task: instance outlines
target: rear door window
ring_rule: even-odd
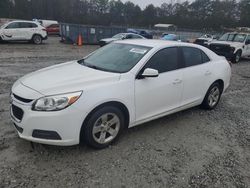
[[[183,56],[185,63],[186,67],[188,67],[202,64],[203,63],[208,60],[208,58],[207,60],[205,56],[203,61],[202,51],[199,49],[191,47],[182,47]]]
[[[27,22],[21,22],[19,24],[21,29],[22,28],[35,28],[38,26],[36,24]]]

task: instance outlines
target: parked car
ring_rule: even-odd
[[[211,42],[218,39],[217,38],[215,35],[206,34],[204,35],[203,35],[195,40],[194,43],[197,44],[207,47],[208,47]]]
[[[84,141],[91,146],[97,148],[103,148],[109,145],[119,137],[125,127],[132,127],[175,112],[200,105],[206,109],[214,109],[217,105],[223,92],[228,88],[230,82],[231,68],[227,60],[223,57],[217,55],[207,48],[195,44],[158,40],[125,40],[114,42],[98,50],[81,60],[68,62],[43,69],[29,74],[16,81],[11,90],[11,118],[21,138],[34,142],[55,145],[74,145]]]
[[[189,42],[189,39],[188,41],[187,37],[180,35],[165,33],[163,33],[162,36],[161,40],[162,38],[162,40],[173,41],[185,42]]]
[[[234,63],[238,63],[240,60],[242,58],[250,56],[250,34],[248,33],[237,33],[233,32],[235,33],[227,33],[222,36],[218,41],[212,41],[209,46],[210,49],[219,55],[220,55],[224,56],[230,60]]]
[[[60,29],[59,24],[53,24],[51,25],[47,27],[46,26],[46,30],[48,34],[49,35],[60,35]]]
[[[106,45],[114,41],[120,40],[131,39],[145,39],[144,37],[137,34],[131,33],[120,33],[115,35],[111,38],[106,38],[99,41],[99,44],[101,47]]]
[[[0,31],[0,41],[30,41],[34,43],[35,44],[41,44],[43,40],[46,40],[47,38],[47,32],[45,28],[36,22],[28,21],[14,21],[10,22],[1,26]]]
[[[175,34],[163,33],[162,36],[161,40],[162,38],[162,40],[175,41],[180,41],[179,38],[180,37]]]
[[[138,29],[128,29],[127,32],[130,33],[134,33],[142,36],[148,39],[153,39],[153,35],[152,32],[146,30]]]
[[[39,23],[46,28],[52,25],[53,24],[57,24],[58,25],[59,24],[58,21],[54,20],[50,20],[36,19],[31,20]]]

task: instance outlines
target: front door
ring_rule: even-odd
[[[146,64],[139,74],[141,74],[146,68],[150,68],[155,69],[159,71],[159,76],[154,78],[137,78],[135,81],[135,95],[136,117],[136,121],[140,122],[152,117],[163,114],[169,111],[178,107],[181,103],[182,92],[183,86],[183,82],[182,78],[183,74],[182,69],[178,69],[180,68],[178,55],[179,51],[177,47],[172,47],[170,48],[162,49],[155,54]]]
[[[3,39],[6,40],[20,40],[21,37],[19,32],[18,31],[19,27],[19,23],[18,22],[14,22],[12,23],[11,23],[4,28],[3,31]]]

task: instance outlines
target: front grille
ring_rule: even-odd
[[[21,121],[23,117],[24,112],[23,111],[22,109],[12,104],[12,107],[11,107],[13,115],[15,118]]]
[[[231,52],[231,48],[230,45],[218,44],[210,44],[210,49],[219,55],[227,54]]]
[[[196,39],[194,43],[196,44],[203,45],[204,45],[205,42],[209,42],[207,40],[201,39]]]
[[[19,96],[13,93],[13,96],[18,100],[25,103],[29,103],[33,101],[33,99],[26,99]]]

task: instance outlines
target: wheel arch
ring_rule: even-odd
[[[240,52],[241,56],[242,55],[243,49],[242,48],[238,48],[238,50],[237,48],[234,54],[237,54],[235,53]]]
[[[223,93],[224,89],[224,81],[221,79],[217,79],[217,80],[213,82],[210,86],[217,82],[218,84],[219,82],[219,84]]]
[[[121,110],[125,117],[125,127],[128,128],[130,120],[130,116],[129,111],[126,105],[121,102],[117,101],[108,101],[110,102],[105,102],[101,104],[100,104],[94,108],[94,109],[90,111],[84,120],[81,127],[80,132],[79,139],[80,137],[80,143],[83,139],[82,138],[82,131],[84,130],[83,128],[86,124],[89,119],[93,113],[102,108],[106,106],[111,106],[116,107],[120,109],[121,109]]]
[[[38,35],[43,39],[42,35],[38,33],[34,33],[32,36],[31,41],[34,37],[34,36]]]
[[[207,96],[212,85],[216,83],[218,83],[220,87],[221,93],[222,94],[224,90],[224,81],[222,79],[218,79],[216,80],[212,83],[210,84],[207,90],[205,95],[201,104],[201,106],[204,106],[204,103]],[[207,109],[207,107],[203,107],[206,109]]]

